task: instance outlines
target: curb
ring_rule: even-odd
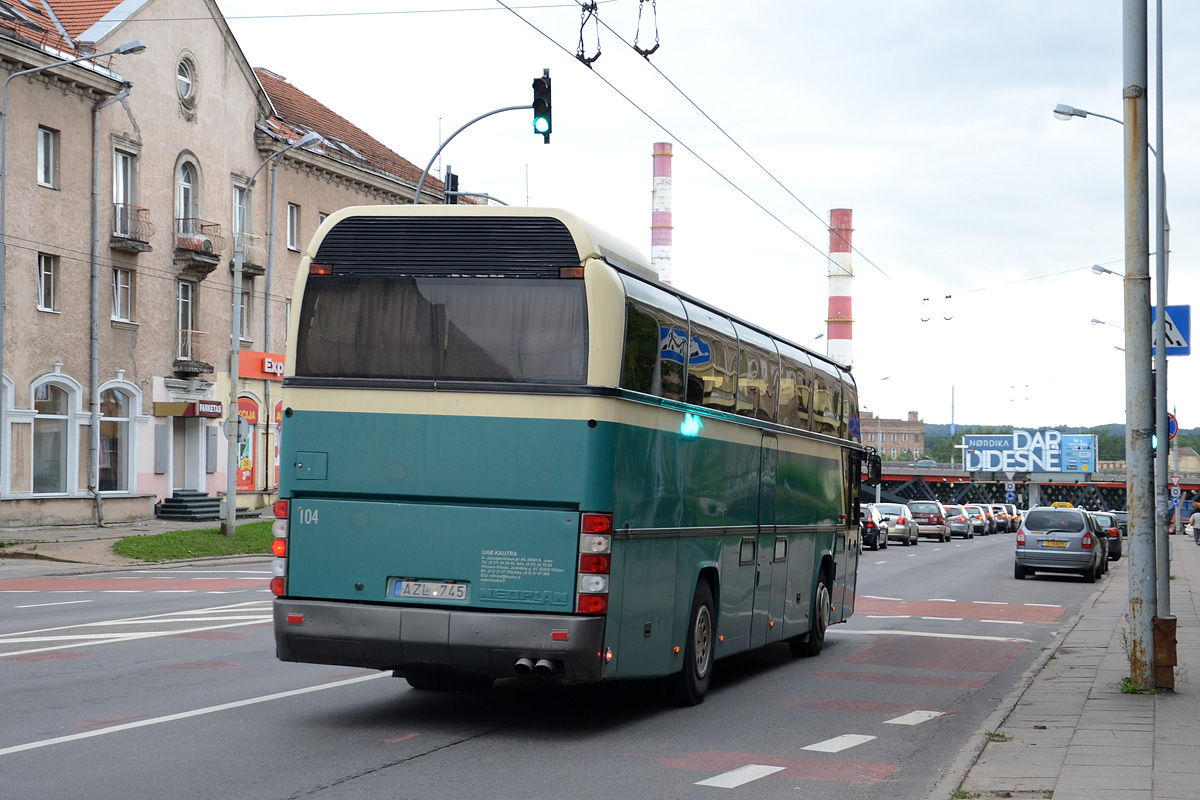
[[[1106,584],[1095,591],[1083,604],[1080,611],[1069,620],[1065,628],[1025,671],[1015,685],[959,751],[944,774],[926,796],[926,800],[946,800],[953,797],[978,761],[988,743],[988,733],[998,730],[1011,714],[1027,691],[1066,639],[1110,585]]]

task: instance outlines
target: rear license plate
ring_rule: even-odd
[[[1041,547],[1067,548],[1068,542],[1060,540],[1041,540]]]
[[[449,600],[467,600],[467,584],[461,583],[435,582],[394,579],[392,596],[405,598]]]

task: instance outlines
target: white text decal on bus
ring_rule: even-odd
[[[504,583],[508,581],[518,581],[522,578],[531,577],[549,577],[553,574],[563,574],[563,569],[555,567],[553,559],[519,556],[515,550],[484,550],[481,554],[481,580],[485,583]]]
[[[318,509],[306,508],[296,506],[292,514],[291,521],[295,524],[299,525],[308,524],[318,524]]]

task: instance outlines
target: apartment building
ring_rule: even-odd
[[[2,415],[0,431],[0,526],[50,525],[149,518],[172,495],[225,496],[229,444],[223,430],[233,404],[250,429],[236,452],[238,506],[254,508],[269,501],[277,483],[275,441],[282,407],[280,389],[291,291],[303,250],[325,216],[347,205],[412,202],[421,170],[281,77],[249,65],[215,3],[202,0],[0,0],[0,79],[6,80],[3,241]],[[240,239],[244,256],[239,330],[234,332],[234,247]],[[420,202],[443,202],[443,183],[428,178]],[[235,332],[239,351],[237,387],[230,383]],[[95,58],[138,41],[145,47]],[[312,132],[314,142],[301,150],[292,146]]]

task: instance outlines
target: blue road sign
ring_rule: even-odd
[[[1190,305],[1167,305],[1166,310],[1166,356],[1183,355],[1190,355]],[[1151,307],[1152,322],[1157,319],[1157,307]],[[1157,341],[1152,348],[1152,355],[1157,355]]]
[[[1180,506],[1181,500],[1179,497],[1171,497],[1170,500],[1170,505],[1172,508]]]
[[[1006,501],[1011,502],[1015,500],[1016,496],[1015,492],[1006,492],[1005,497]]]
[[[1178,432],[1178,423],[1174,414],[1168,414],[1168,439],[1175,439]]]

